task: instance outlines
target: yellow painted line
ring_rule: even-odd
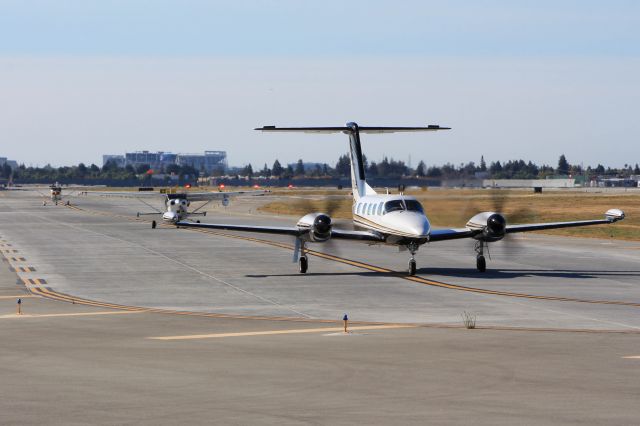
[[[5,299],[16,299],[21,298],[19,299],[29,298],[33,298],[38,296],[32,295],[17,295],[15,296],[0,296],[0,300]]]
[[[99,311],[97,312],[88,312],[70,313],[48,314],[24,314],[18,315],[16,314],[0,315],[0,319],[30,318],[37,318],[60,317],[90,316],[103,315],[128,314],[136,313],[139,311]]]
[[[189,340],[213,338],[238,337],[253,336],[275,335],[292,334],[339,332],[343,332],[344,328],[342,327],[325,327],[321,328],[292,329],[284,330],[278,330],[260,331],[246,332],[226,333],[204,334],[192,335],[172,336],[150,337],[147,339],[160,340]],[[416,328],[416,325],[379,325],[375,326],[357,326],[349,327],[349,331],[358,330],[373,330],[388,329],[411,328]]]

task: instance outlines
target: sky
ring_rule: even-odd
[[[386,156],[406,161],[439,164],[520,159],[555,165],[561,153],[573,164],[620,166],[640,162],[640,133],[638,115],[640,89],[640,1],[336,1],[313,2],[293,1],[39,0],[0,0],[0,155],[28,165],[102,164],[101,155],[140,150],[183,152],[226,149],[231,165],[270,166],[276,158],[285,163],[303,160],[333,163],[348,148],[345,135],[265,134],[251,130],[262,125],[295,126],[336,126],[353,120],[362,125],[440,125],[453,127],[447,132],[363,136],[363,150],[374,161]]]

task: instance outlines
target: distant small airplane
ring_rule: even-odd
[[[162,220],[167,223],[174,224],[180,221],[187,220],[192,216],[206,216],[206,211],[200,211],[213,201],[220,200],[225,207],[229,205],[231,198],[240,195],[263,195],[269,191],[260,190],[259,191],[195,192],[170,193],[152,192],[93,192],[89,191],[85,192],[88,195],[110,196],[115,197],[134,198],[154,210],[156,212],[138,212],[137,217],[148,215],[161,215]],[[165,211],[160,210],[145,201],[151,199],[164,200]],[[204,202],[194,210],[189,211],[192,202]],[[157,227],[157,223],[154,219],[151,224],[154,229]],[[199,219],[194,222],[199,223]]]
[[[335,238],[360,241],[368,243],[394,245],[411,253],[408,271],[409,275],[416,275],[415,255],[419,247],[427,243],[454,239],[471,238],[476,240],[476,267],[481,273],[486,270],[485,248],[492,242],[502,240],[507,234],[540,230],[614,223],[625,218],[624,211],[610,208],[603,219],[562,222],[507,225],[507,220],[501,212],[489,211],[476,214],[467,222],[465,228],[451,229],[432,229],[423,207],[414,196],[378,194],[367,184],[360,140],[360,133],[384,133],[450,130],[433,124],[426,127],[361,127],[351,121],[343,127],[308,127],[278,128],[274,126],[265,126],[254,130],[269,132],[342,133],[349,135],[353,205],[353,224],[364,230],[346,230],[334,228],[329,214],[325,212],[312,212],[300,218],[294,227],[193,223],[178,221],[176,226],[288,235],[295,238],[294,262],[298,261],[301,274],[307,272],[308,260],[306,253],[306,242],[323,243]]]
[[[50,200],[56,205],[61,201],[62,201],[64,197],[62,193],[62,185],[57,182],[53,184],[49,185]],[[47,201],[43,201],[43,206],[47,205]],[[69,201],[67,200],[65,205],[69,205]],[[44,196],[36,187],[35,190],[39,192]],[[67,194],[70,195],[72,194]]]

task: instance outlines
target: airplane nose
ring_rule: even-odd
[[[425,216],[420,215],[416,215],[416,217],[412,218],[407,224],[408,232],[416,236],[425,237],[430,234],[430,224],[428,220]]]

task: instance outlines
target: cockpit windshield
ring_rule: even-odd
[[[386,202],[384,210],[385,214],[395,211],[413,211],[423,213],[423,209],[421,205],[418,201],[414,200],[407,200],[401,199],[403,200],[393,200]]]

